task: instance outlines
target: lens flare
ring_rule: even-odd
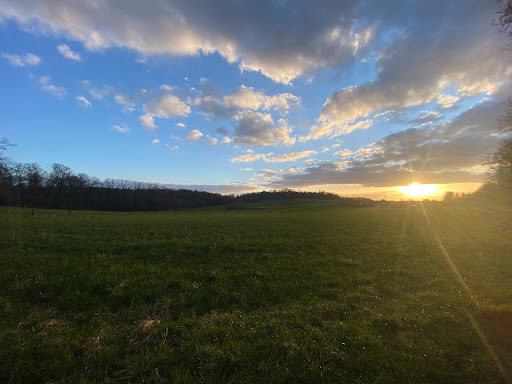
[[[435,184],[422,184],[415,182],[407,186],[401,186],[397,189],[404,194],[413,197],[422,197],[436,194],[437,188]]]

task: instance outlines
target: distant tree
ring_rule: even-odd
[[[48,177],[47,182],[49,186],[56,188],[57,194],[57,207],[61,209],[63,198],[63,192],[65,188],[69,186],[70,180],[73,174],[71,168],[68,167],[62,164],[55,163],[51,165],[51,171]]]
[[[491,181],[495,183],[499,186],[512,186],[512,139],[505,139],[501,144],[491,155],[489,159],[489,165],[492,172],[491,177]]]
[[[454,198],[455,194],[455,193],[451,191],[446,191],[443,197],[443,201],[446,202],[452,202]]]
[[[0,141],[0,183],[10,183],[12,180],[12,164],[11,160],[7,157],[3,154],[11,147],[15,147],[16,145],[12,143],[6,138],[2,138]]]

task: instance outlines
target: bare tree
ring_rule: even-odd
[[[73,175],[72,170],[68,167],[62,164],[55,163],[51,165],[51,171],[48,177],[47,181],[49,185],[54,187],[57,189],[58,197],[58,206],[60,209],[62,202],[62,196],[63,190],[67,185],[71,176]]]
[[[11,159],[7,157],[2,155],[2,153],[7,151],[9,147],[15,147],[16,145],[12,143],[6,138],[2,138],[0,141],[0,183],[11,183],[13,178],[12,169],[13,165]]]
[[[12,143],[11,143],[9,139],[5,138],[1,138],[3,139],[0,139],[0,152],[5,152],[10,147],[14,147],[17,145]]]
[[[501,186],[512,186],[512,139],[510,136],[501,142],[499,147],[490,155],[488,163],[492,173],[489,180]],[[504,34],[510,39],[505,49],[512,50],[512,0],[499,0],[500,8],[495,19],[494,23],[497,27],[497,33]],[[507,101],[507,108],[505,113],[499,120],[499,129],[503,132],[512,132],[512,98],[509,97]]]
[[[512,0],[499,0],[498,2],[501,6],[493,23],[497,26],[497,32],[505,35],[509,37],[512,42]],[[511,48],[511,44],[509,42],[508,48]]]

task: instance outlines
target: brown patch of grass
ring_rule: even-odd
[[[155,341],[153,337],[152,332],[155,328],[160,322],[160,320],[152,319],[148,319],[143,321],[133,330],[132,334],[132,338],[129,343],[138,350],[146,345],[154,345]]]

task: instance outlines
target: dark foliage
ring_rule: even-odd
[[[287,189],[276,191],[252,193],[237,196],[183,189],[171,189],[164,186],[123,180],[109,179],[101,180],[83,173],[76,174],[68,167],[62,164],[52,164],[49,171],[45,171],[36,163],[25,164],[12,162],[8,157],[0,156],[0,205],[12,205],[30,208],[39,208],[126,211],[150,211],[184,209],[218,205],[226,205],[228,209],[242,209],[245,203],[267,200],[310,199],[339,201],[340,205],[351,206],[368,206],[375,202],[369,199],[341,197],[332,193],[322,192],[300,192]],[[6,138],[0,141],[0,154],[13,146]]]
[[[353,206],[367,206],[375,203],[373,200],[360,197],[342,197],[336,194],[323,191],[313,192],[302,192],[289,189],[284,189],[282,190],[266,191],[244,194],[239,199],[246,203],[256,202],[266,200],[280,200],[303,199],[325,200],[338,201],[340,205]]]

